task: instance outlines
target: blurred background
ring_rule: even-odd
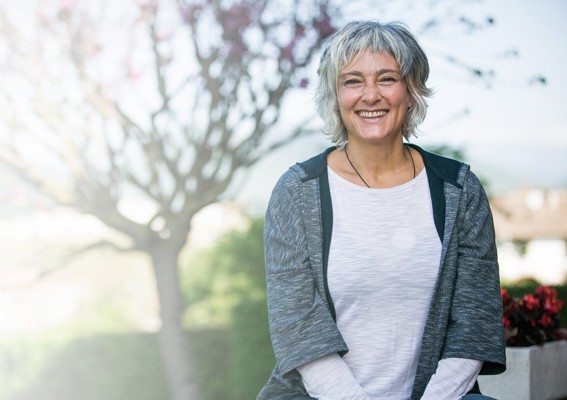
[[[567,49],[561,27],[567,15],[567,3],[561,0],[526,1],[438,0],[411,1],[321,0],[99,0],[4,0],[0,10],[0,398],[13,400],[120,399],[252,400],[269,375],[274,362],[268,333],[262,241],[263,215],[273,185],[286,168],[327,148],[312,101],[320,43],[348,20],[368,18],[405,22],[418,38],[431,62],[430,86],[435,90],[420,137],[411,140],[423,147],[467,161],[483,181],[490,196],[496,225],[502,281],[506,286],[554,285],[564,294],[567,265],[567,115],[562,109],[567,91]]]

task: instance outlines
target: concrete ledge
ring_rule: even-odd
[[[510,347],[506,349],[507,361],[507,369],[504,374],[492,376],[479,376],[478,380],[482,393],[500,400],[555,400],[567,397],[567,340],[546,343],[541,346],[519,347]]]

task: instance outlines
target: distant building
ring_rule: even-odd
[[[493,197],[491,201],[499,250],[499,258],[502,281],[513,281],[524,278],[534,278],[545,284],[558,284],[566,281],[567,277],[567,189],[525,189]]]

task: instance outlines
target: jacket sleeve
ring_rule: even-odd
[[[497,374],[505,371],[505,348],[504,329],[502,321],[502,303],[500,293],[500,284],[493,221],[488,199],[477,177],[469,170],[464,186],[461,200],[462,218],[457,226],[458,234],[457,272],[448,326],[446,334],[442,358],[465,358],[485,361],[480,374]]]
[[[327,306],[316,287],[307,245],[305,223],[302,213],[302,200],[301,183],[296,171],[289,170],[279,181],[273,191],[266,215],[264,238],[267,284],[268,312],[271,338],[278,369],[283,377],[299,366],[328,354],[348,351]]]

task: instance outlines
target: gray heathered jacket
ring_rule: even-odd
[[[265,221],[265,249],[270,332],[277,363],[270,378],[258,396],[258,400],[284,400],[311,399],[304,389],[297,367],[328,354],[337,352],[343,356],[348,349],[335,323],[335,311],[327,286],[326,271],[332,228],[332,208],[328,182],[326,156],[335,148],[330,148],[323,153],[303,163],[294,165],[280,179],[273,190]],[[484,360],[481,374],[496,374],[505,371],[505,349],[497,258],[492,217],[487,198],[478,179],[469,169],[468,165],[429,153],[416,146],[412,145],[423,157],[429,182],[435,223],[442,245],[440,269],[425,327],[411,400],[420,399],[440,359],[453,357]],[[412,295],[400,287],[400,296]]]

